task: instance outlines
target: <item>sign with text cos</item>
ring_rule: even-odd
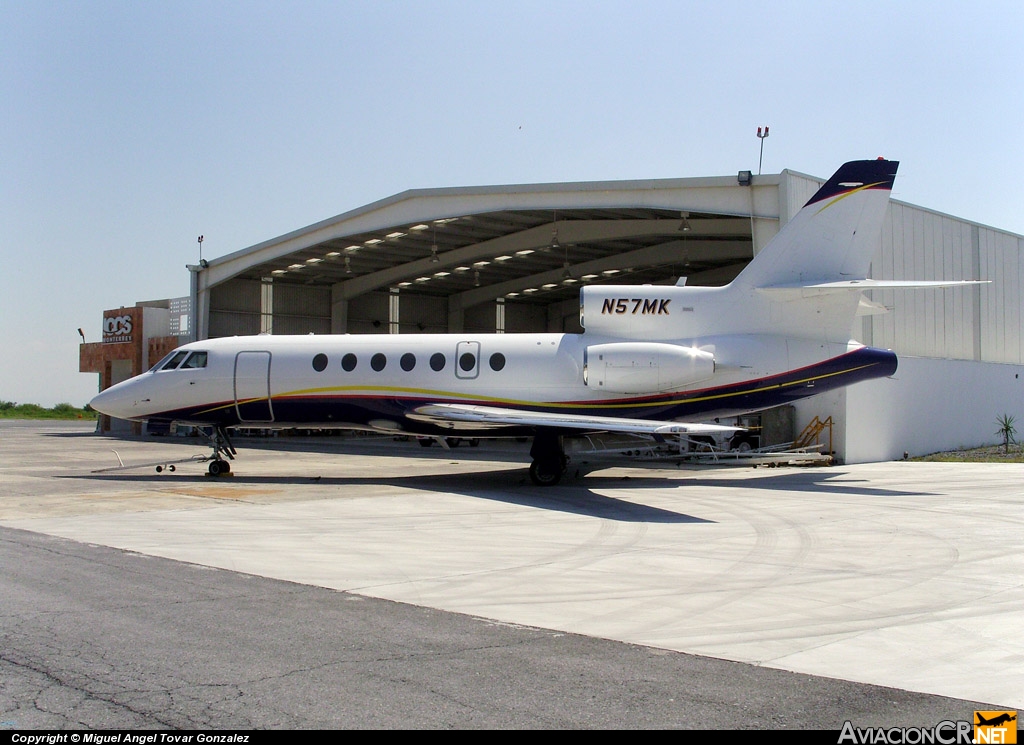
[[[115,311],[109,311],[104,314],[102,339],[104,343],[127,343],[133,341],[133,331],[136,324],[134,313],[125,309]]]

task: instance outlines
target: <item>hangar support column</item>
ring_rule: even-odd
[[[349,302],[342,292],[343,285],[339,283],[332,286],[331,313],[331,333],[336,334],[344,334],[348,332],[348,318]]]
[[[198,265],[185,265],[190,273],[190,309],[192,317],[192,324],[189,330],[188,341],[194,341],[207,339],[209,330],[209,291],[206,286],[204,271],[205,267]]]

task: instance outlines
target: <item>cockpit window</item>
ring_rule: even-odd
[[[155,371],[159,369],[172,357],[177,353],[174,351],[166,355],[153,365],[151,366],[150,371]]]
[[[159,369],[163,371],[177,368],[189,353],[186,351],[178,351],[164,364]]]
[[[204,351],[198,351],[192,353],[185,362],[181,365],[181,369],[190,369],[205,368],[207,364],[208,353]]]

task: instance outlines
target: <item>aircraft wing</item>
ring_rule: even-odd
[[[565,413],[534,412],[507,408],[460,404],[428,404],[417,408],[406,416],[444,426],[452,426],[457,423],[487,429],[513,426],[532,427],[544,427],[598,431],[652,434],[679,434],[735,432],[743,428],[723,425],[623,418]]]

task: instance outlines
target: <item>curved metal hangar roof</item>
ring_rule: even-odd
[[[274,285],[330,286],[336,302],[397,286],[406,295],[455,296],[461,308],[501,299],[544,305],[577,297],[580,283],[665,283],[687,275],[691,284],[727,284],[752,256],[752,236],[756,219],[779,220],[778,175],[756,176],[752,185],[742,185],[733,177],[450,188],[408,191],[212,261],[198,272],[198,311],[203,312],[209,292],[233,279],[254,280],[274,279]]]

